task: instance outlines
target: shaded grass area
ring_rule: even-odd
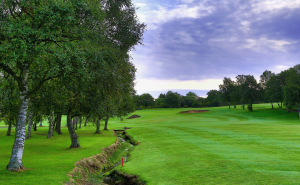
[[[259,105],[254,105],[254,111],[243,110],[239,105],[237,109],[225,107],[215,108],[209,108],[210,111],[196,114],[181,114],[178,112],[188,110],[183,108],[177,109],[160,109],[136,111],[134,114],[140,115],[141,118],[127,120],[122,123],[115,123],[115,125],[122,124],[133,128],[126,132],[141,143],[132,152],[129,162],[125,163],[124,167],[118,167],[118,169],[127,173],[139,175],[148,184],[299,184],[300,180],[300,122],[297,112],[289,112],[279,109],[271,109],[270,104],[261,104]],[[189,110],[202,110],[198,109],[190,108]]]
[[[71,143],[67,128],[63,126],[62,131],[63,135],[57,135],[56,132],[54,137],[46,140],[48,129],[47,127],[37,127],[38,131],[32,131],[32,137],[28,140],[25,141],[25,148],[23,158],[23,164],[29,170],[13,173],[6,170],[6,166],[9,161],[14,140],[14,136],[5,136],[6,132],[6,129],[0,129],[0,136],[1,149],[0,158],[0,184],[61,184],[69,180],[68,173],[73,170],[75,162],[83,158],[89,157],[93,155],[101,153],[101,148],[110,146],[116,139],[113,135],[112,131],[104,131],[100,134],[94,134],[96,128],[91,126],[92,127],[82,127],[82,129],[76,131],[79,137],[79,141],[82,148],[72,149],[68,148]],[[12,135],[14,135],[14,128],[12,131]]]

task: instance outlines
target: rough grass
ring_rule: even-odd
[[[81,129],[76,131],[79,137],[80,144],[82,148],[74,149],[68,149],[71,143],[67,128],[63,126],[62,131],[63,135],[57,135],[56,132],[54,137],[46,140],[48,129],[47,127],[37,127],[38,131],[32,133],[32,138],[25,141],[25,148],[23,158],[23,164],[29,170],[13,173],[6,170],[6,166],[9,161],[14,140],[14,136],[6,137],[6,129],[0,129],[0,141],[1,145],[0,162],[0,184],[40,184],[46,185],[47,184],[61,184],[64,182],[69,181],[67,174],[73,170],[75,162],[83,158],[89,157],[101,153],[102,148],[110,146],[116,139],[113,135],[112,131],[104,131],[100,134],[94,134],[96,128],[91,126],[92,127],[84,127]],[[12,129],[12,135],[14,135],[14,129]]]
[[[299,184],[300,180],[300,123],[297,112],[286,113],[287,111],[279,109],[271,109],[270,104],[254,105],[254,111],[243,110],[239,105],[237,109],[225,107],[217,108],[209,108],[210,111],[197,114],[180,114],[180,112],[188,109],[154,109],[138,111],[134,113],[142,117],[138,119],[127,120],[121,124],[132,128],[127,132],[141,143],[131,153],[130,161],[125,163],[124,167],[118,167],[119,170],[131,174],[136,174],[149,184],[269,184]]]

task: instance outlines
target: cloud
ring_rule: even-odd
[[[184,81],[178,80],[170,80],[150,79],[140,79],[136,81],[136,89],[139,90],[143,89],[145,91],[165,91],[171,89],[177,89],[186,90],[190,89],[199,90],[207,90],[214,89],[218,88],[218,85],[221,84],[223,79],[215,79],[195,80],[188,80]]]
[[[142,7],[148,5],[144,3],[136,3],[135,5],[138,7]]]
[[[163,6],[158,5],[156,10],[154,10],[138,11],[138,15],[140,20],[147,23],[147,30],[156,29],[162,24],[176,19],[188,18],[192,18],[194,19],[206,16],[210,14],[214,11],[214,8],[210,6],[206,6],[202,4],[199,4],[195,6],[189,6],[186,4],[182,4],[180,5],[173,6],[169,7]]]
[[[279,11],[283,9],[298,9],[300,6],[300,1],[298,0],[261,0],[254,0],[252,4],[253,8],[253,12],[258,13],[273,13]]]
[[[248,39],[246,40],[247,44],[243,46],[246,48],[247,48],[260,52],[267,52],[266,48],[267,49],[270,49],[276,51],[286,52],[286,50],[285,46],[288,45],[296,43],[298,41],[291,42],[283,40],[269,40],[265,38],[261,38],[257,40],[252,39]]]
[[[183,89],[183,84],[188,84],[192,83],[193,85],[186,85],[186,90],[189,88],[194,89],[195,84],[205,87],[207,85],[199,85],[200,83],[204,84],[204,80],[209,79],[214,79],[218,80],[228,77],[234,79],[238,74],[253,75],[258,79],[265,69],[278,73],[286,67],[290,67],[299,63],[300,53],[299,54],[300,46],[300,0],[288,0],[284,1],[274,0],[259,0],[239,1],[235,0],[217,1],[196,0],[192,1],[183,0],[169,1],[144,0],[143,2],[148,5],[142,7],[140,12],[148,26],[148,30],[144,36],[144,46],[138,46],[132,53],[133,57],[133,61],[138,70],[137,77],[137,87],[141,93],[143,88],[150,92],[152,84],[159,91],[176,89],[176,85],[172,86],[166,84],[179,84]],[[144,79],[159,79],[163,81],[147,81]],[[140,85],[142,82],[149,85]],[[281,68],[277,66],[286,66]]]

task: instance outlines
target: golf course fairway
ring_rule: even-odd
[[[71,178],[67,175],[73,169],[76,161],[100,153],[103,147],[108,147],[116,141],[112,129],[128,128],[125,133],[140,143],[135,146],[124,166],[119,166],[114,169],[130,174],[138,175],[141,180],[150,185],[171,184],[252,184],[300,184],[300,122],[297,112],[288,112],[282,109],[271,109],[270,104],[256,104],[252,112],[242,109],[240,105],[235,108],[222,107],[208,108],[193,108],[147,109],[136,111],[132,114],[142,116],[138,118],[121,120],[109,119],[109,131],[103,131],[103,125],[101,125],[101,134],[94,134],[96,128],[92,125],[75,131],[79,137],[81,148],[75,149],[67,149],[70,145],[69,135],[66,127],[62,128],[63,135],[55,134],[53,138],[46,140],[47,127],[38,127],[38,131],[32,133],[32,138],[26,140],[23,159],[23,163],[27,170],[18,172],[10,172],[5,169],[10,157],[14,136],[5,136],[7,129],[1,127],[0,132],[1,151],[0,156],[0,184],[62,184]],[[210,110],[206,112],[192,113],[179,113],[191,110]],[[65,118],[63,118],[63,125],[65,125]]]
[[[179,112],[190,110],[202,110],[191,108],[169,109],[147,109],[133,113],[142,117],[114,123],[133,128],[126,132],[141,143],[131,152],[129,162],[124,163],[124,167],[119,166],[117,169],[130,174],[136,174],[148,184],[269,184],[300,184],[300,121],[296,112],[289,113],[285,110],[279,109],[271,109],[269,104],[262,104],[258,105],[254,105],[254,111],[243,110],[240,105],[236,109],[227,107],[215,108],[203,108],[210,111],[201,113],[183,114]]]

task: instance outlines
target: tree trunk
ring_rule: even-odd
[[[94,133],[99,134],[100,134],[100,122],[101,118],[98,118],[96,122],[96,132]]]
[[[281,104],[280,108],[282,108],[282,102],[281,100]]]
[[[61,128],[61,122],[62,114],[58,114],[57,117],[57,124],[56,122],[57,126],[56,130],[58,134],[58,135],[62,135]]]
[[[35,131],[37,131],[37,125],[36,120],[33,125],[34,132]]]
[[[70,136],[71,140],[71,144],[70,148],[76,148],[80,147],[77,134],[76,134],[74,129],[73,127],[71,115],[71,113],[69,110],[67,117],[67,123],[68,129]]]
[[[298,105],[298,110],[299,118],[300,120],[300,115],[299,106],[299,102]]]
[[[85,122],[84,126],[87,126],[88,117],[87,116]]]
[[[234,108],[236,108],[236,103],[234,103]]]
[[[54,113],[52,110],[49,122],[49,128],[47,138],[51,138],[53,135],[53,127],[54,117]]]
[[[11,129],[12,125],[11,121],[9,121],[8,126],[8,128],[6,136],[11,136]]]
[[[243,110],[244,108],[244,104],[242,104]]]
[[[31,135],[31,131],[32,121],[32,113],[29,113],[28,120],[28,127],[26,139],[30,139]]]
[[[271,101],[272,109],[274,109],[273,103]]]
[[[109,118],[108,116],[105,120],[105,125],[104,130],[108,130],[107,127]]]
[[[230,101],[229,103],[229,110],[230,108]]]
[[[12,149],[12,153],[9,164],[7,165],[7,169],[10,171],[17,171],[21,169],[25,169],[25,168],[22,163],[22,159],[25,141],[26,125],[26,116],[28,108],[29,99],[28,94],[28,72],[29,70],[24,67],[20,74],[23,78],[19,85],[20,87],[21,85],[20,92],[20,105],[17,123],[16,126],[15,141]]]
[[[79,129],[78,128],[77,126],[78,124],[78,117],[76,117],[75,120],[76,127],[75,130]]]
[[[41,119],[39,127],[40,126],[44,126],[42,125],[42,121]]]
[[[82,117],[80,115],[79,120],[79,129],[81,129]]]

